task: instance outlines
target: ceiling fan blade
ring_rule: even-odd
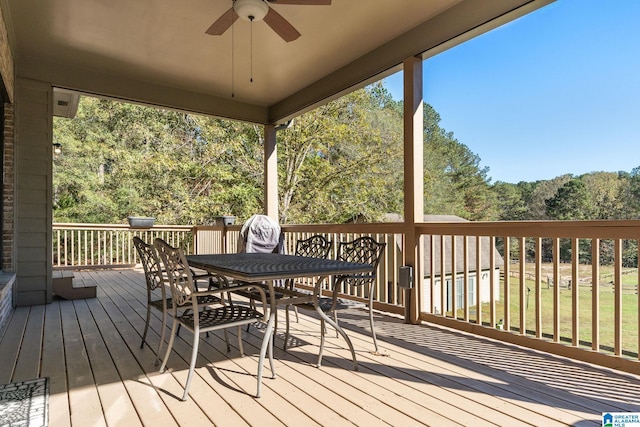
[[[302,5],[331,5],[331,0],[268,0],[272,3],[279,4]]]
[[[218,18],[205,32],[206,34],[213,35],[221,35],[228,29],[229,29],[238,18],[238,16],[232,6],[231,8]]]
[[[297,39],[301,34],[283,17],[273,9],[269,8],[268,14],[264,17],[264,21],[283,39],[287,42],[290,42]]]

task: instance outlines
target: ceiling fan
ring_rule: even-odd
[[[233,0],[232,7],[224,13],[206,30],[206,34],[213,35],[221,35],[232,26],[239,16],[245,20],[253,22],[264,20],[284,41],[290,42],[298,38],[301,34],[281,15],[268,5],[270,3],[288,5],[331,5],[331,0]]]

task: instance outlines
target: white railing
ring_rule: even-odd
[[[132,228],[127,225],[111,224],[75,224],[53,223],[53,266],[57,268],[97,268],[131,266],[140,262],[132,242],[133,236],[137,236],[146,241],[152,241],[158,237],[165,239],[171,244],[184,247],[191,252],[193,247],[192,226],[157,226],[147,229],[140,229]]]
[[[440,256],[431,256],[430,266],[420,265],[421,277],[425,277],[424,271],[437,271],[436,262],[442,262],[440,271],[448,271],[446,263],[457,264],[456,286],[448,285],[452,294],[449,300],[441,290],[438,278],[421,289],[421,316],[423,320],[457,328],[636,373],[640,372],[638,360],[640,313],[638,246],[640,238],[640,220],[624,221],[473,222],[420,224],[416,230],[423,236],[434,235],[435,245],[424,245],[424,250],[432,253],[439,248]],[[480,292],[469,291],[476,285],[468,279],[475,274],[475,266],[488,264],[491,272],[501,258],[504,262],[499,274],[488,274],[486,300],[482,300]],[[479,236],[485,236],[489,251],[479,250],[483,243]],[[448,307],[444,312],[438,311],[438,307]],[[471,251],[476,259],[469,259]]]
[[[435,323],[624,370],[639,372],[638,355],[640,340],[638,245],[640,238],[640,221],[543,221],[539,222],[475,222],[425,223],[416,225],[416,236],[420,238],[417,264],[414,269],[417,302],[421,320]],[[130,241],[135,234],[148,241],[160,237],[177,246],[182,245],[190,253],[235,253],[240,226],[156,226],[147,230],[136,230],[122,225],[54,224],[54,266],[69,267],[133,265],[139,262]],[[282,225],[287,253],[293,253],[296,240],[320,233],[335,243],[367,235],[387,244],[374,289],[375,309],[404,315],[407,291],[398,286],[399,267],[403,265],[405,227],[400,223],[380,224]],[[341,297],[366,300],[361,290],[353,289]]]

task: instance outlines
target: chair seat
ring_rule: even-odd
[[[260,295],[257,291],[246,290],[244,291],[235,291],[232,293],[251,299],[260,299]],[[280,299],[285,296],[285,292],[278,289],[274,287],[274,295],[276,299]],[[268,291],[268,287],[260,285],[263,289],[268,300],[269,300],[270,296],[270,292]]]
[[[344,299],[338,299],[335,306],[334,310],[340,310],[360,308],[365,308],[368,306],[362,302]],[[331,312],[333,304],[333,299],[329,297],[323,297],[319,299],[318,304],[321,310],[325,312]],[[310,310],[316,310],[312,302],[303,304],[296,305],[298,307]]]
[[[150,305],[159,310],[164,310],[163,304],[163,300],[161,299],[157,299],[159,300],[154,300],[149,302],[149,306]],[[167,298],[166,301],[167,305],[167,309],[172,308],[173,303],[171,298]]]
[[[280,287],[274,287],[274,295],[277,305],[286,305],[290,304],[295,305],[302,303],[306,300],[311,301],[312,293],[305,290],[295,289],[291,289]],[[258,300],[260,299],[260,293],[256,291],[247,290],[243,291],[232,291],[233,293],[249,299]],[[268,301],[270,298],[270,293],[267,285],[259,284],[259,285],[263,290]]]
[[[232,323],[235,325],[254,322],[263,318],[263,314],[246,306],[234,304],[222,307],[210,308],[203,310],[199,313],[199,322],[200,330],[211,329],[215,329]],[[194,314],[191,310],[179,316],[180,322],[193,329],[194,327]]]
[[[216,304],[220,303],[222,301],[219,297],[208,295],[204,296],[199,296],[197,299],[199,305]],[[157,300],[153,300],[148,303],[159,310],[163,310],[163,303],[162,299]],[[172,309],[173,307],[173,301],[171,297],[166,299],[167,306],[167,310]]]

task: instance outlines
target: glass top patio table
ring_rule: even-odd
[[[236,254],[214,254],[190,255],[186,257],[190,266],[231,277],[248,282],[258,282],[282,279],[320,276],[324,277],[343,274],[364,273],[372,271],[372,266],[367,264],[349,262],[327,259],[270,253],[238,253]]]
[[[267,329],[270,331],[275,319],[275,305],[273,282],[282,279],[309,277],[318,277],[314,291],[311,295],[307,294],[299,294],[288,299],[287,304],[305,303],[312,302],[318,314],[344,338],[351,352],[355,370],[358,370],[354,347],[344,330],[319,307],[319,299],[321,292],[320,286],[325,277],[343,274],[369,273],[373,271],[373,265],[328,259],[271,253],[237,253],[233,254],[210,254],[190,255],[186,257],[190,266],[218,274],[231,277],[244,282],[267,282],[271,299],[272,308]],[[324,338],[320,347],[317,366],[321,365]],[[338,297],[334,292],[334,298]]]

